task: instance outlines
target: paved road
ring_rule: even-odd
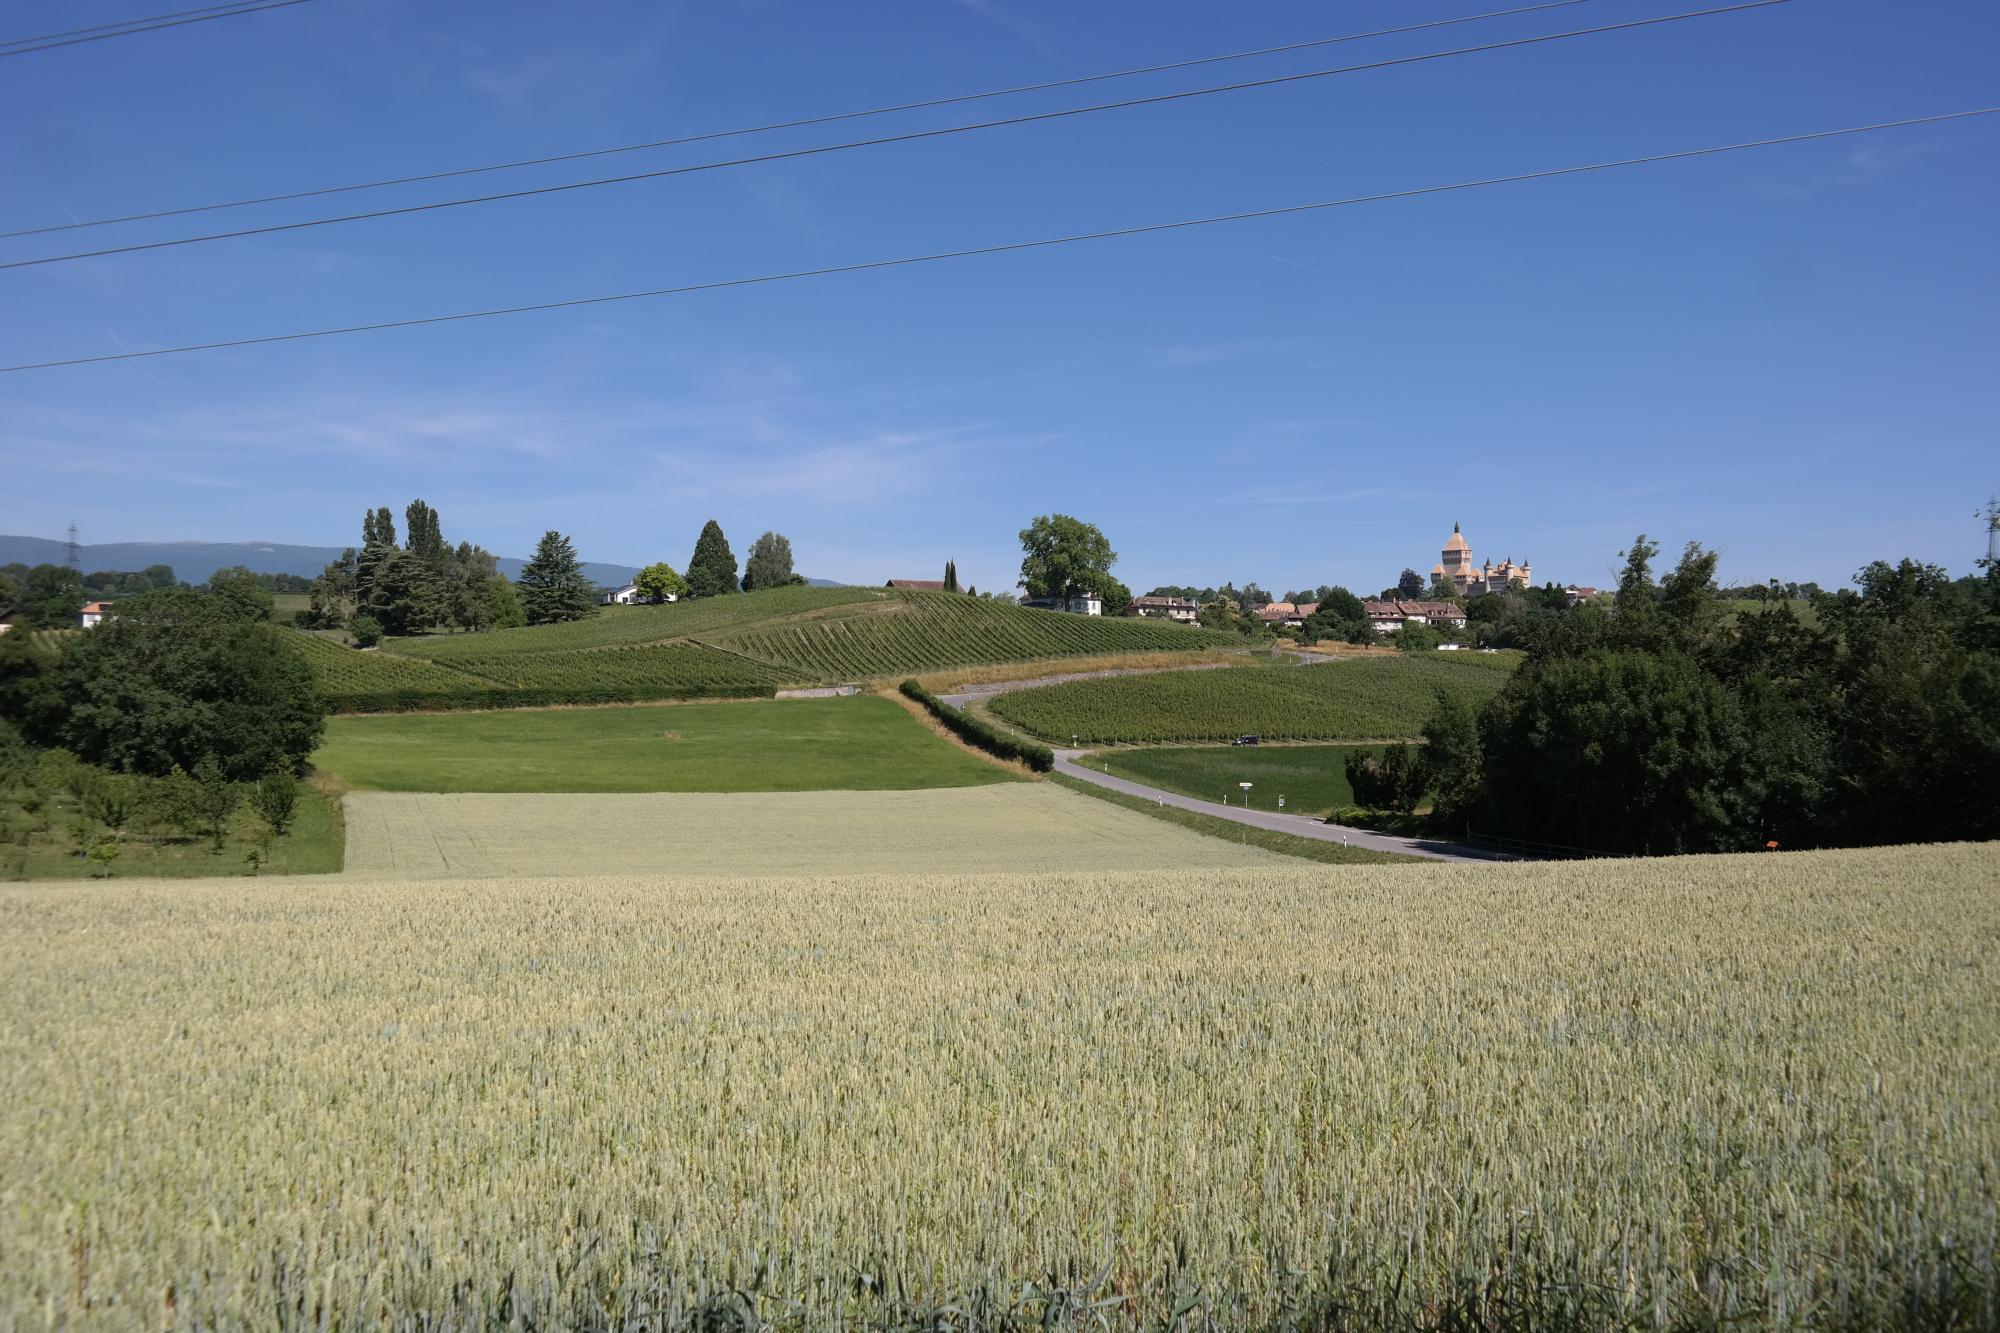
[[[1453,862],[1485,862],[1510,860],[1514,858],[1443,842],[1409,838],[1321,822],[1311,817],[1239,808],[1183,796],[1084,767],[1075,761],[1086,751],[1071,749],[1056,749],[1056,771],[1074,778],[1129,795],[1155,801],[1165,805],[1299,837],[1345,844],[1365,849]]]

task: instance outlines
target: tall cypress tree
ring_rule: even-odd
[[[738,565],[719,524],[711,518],[701,531],[686,573],[690,597],[697,598],[721,595],[737,591]]]
[[[947,560],[943,581],[945,590],[951,592],[959,592],[959,585],[954,560]]]
[[[530,625],[578,620],[596,613],[598,606],[595,588],[584,574],[570,538],[550,529],[539,542],[535,554],[524,567],[518,581],[519,599]]]

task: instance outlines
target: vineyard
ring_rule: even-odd
[[[790,587],[658,607],[612,608],[579,622],[472,634],[423,636],[389,641],[381,652],[363,653],[300,635],[323,688],[339,713],[768,695],[778,688],[901,677],[947,668],[1097,655],[1185,651],[1234,643],[1236,638],[1159,622],[1074,616],[950,594],[861,588]]]
[[[402,655],[452,663],[464,657],[488,658],[519,653],[539,654],[658,644],[691,637],[702,637],[794,617],[866,611],[891,600],[886,590],[854,587],[820,588],[798,586],[656,606],[609,606],[587,619],[561,624],[489,631],[476,634],[429,635],[387,640],[385,650]]]
[[[1078,681],[1002,695],[988,706],[1003,719],[1041,737],[1066,742],[1073,736],[1086,743],[1214,741],[1251,733],[1267,739],[1302,740],[1385,739],[1417,736],[1441,690],[1475,707],[1500,689],[1516,660],[1510,656],[1435,655],[1366,659],[1309,667],[1275,666],[1233,671],[1178,671]]]
[[[1024,608],[942,593],[903,594],[881,614],[811,619],[705,637],[704,641],[787,667],[806,679],[843,680],[913,674],[950,667],[1012,661],[1133,652],[1183,650],[1226,641],[1204,631],[1153,621],[1079,616]]]
[[[583,702],[591,694],[638,698],[766,695],[789,678],[780,669],[691,643],[674,643],[648,647],[617,648],[575,653],[501,653],[451,658],[448,669],[478,677],[506,690],[567,693],[578,696],[564,701]]]
[[[395,711],[399,709],[492,706],[487,700],[494,688],[489,682],[422,662],[377,651],[364,652],[309,633],[294,633],[290,640],[311,666],[320,688],[337,712]]]

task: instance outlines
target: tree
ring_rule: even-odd
[[[356,597],[356,581],[358,554],[354,548],[346,548],[339,559],[327,564],[320,575],[313,580],[310,589],[309,628],[322,629],[335,628],[346,622]]]
[[[1752,844],[1753,825],[1745,817],[1751,743],[1739,707],[1727,690],[1692,659],[1679,654],[1599,653],[1526,665],[1494,699],[1481,716],[1482,781],[1476,801],[1512,836],[1607,851],[1652,854],[1745,849]]]
[[[718,522],[712,518],[706,522],[700,533],[687,569],[686,579],[691,597],[698,598],[725,595],[737,591],[737,561]]]
[[[1426,588],[1425,579],[1415,570],[1408,567],[1401,571],[1397,586],[1397,592],[1400,600],[1423,600]]]
[[[803,582],[794,572],[791,545],[787,537],[767,530],[752,545],[748,554],[741,586],[745,592]]]
[[[1411,654],[1427,653],[1435,650],[1443,640],[1440,632],[1426,623],[1406,622],[1389,637],[1391,642],[1400,652]]]
[[[943,580],[945,591],[954,592],[960,591],[955,565],[955,561],[947,560]]]
[[[198,791],[198,804],[203,826],[211,838],[213,850],[221,851],[226,838],[229,821],[241,800],[241,792],[216,758],[212,755],[203,758],[195,767],[193,775]]]
[[[1133,595],[1128,587],[1118,580],[1108,575],[1099,580],[1098,587],[1103,604],[1101,613],[1108,617],[1124,615],[1132,600]]]
[[[263,622],[243,621],[207,593],[178,588],[157,590],[122,603],[119,614],[79,640],[62,658],[55,672],[66,707],[55,727],[56,739],[87,762],[122,771],[159,775],[212,760],[231,780],[250,780],[279,768],[300,769],[322,737],[326,707],[309,666],[293,642],[294,632]]]
[[[65,566],[42,564],[29,571],[23,583],[20,595],[21,629],[73,628],[85,599],[82,580],[76,571]]]
[[[1454,827],[1465,826],[1476,808],[1481,776],[1481,756],[1477,717],[1472,709],[1454,694],[1440,690],[1435,706],[1423,729],[1424,745],[1422,751],[1423,784],[1434,793],[1434,816],[1442,823]]]
[[[570,539],[558,531],[548,530],[540,540],[534,555],[523,568],[519,581],[519,595],[528,625],[560,623],[582,619],[597,613],[598,603],[595,587],[585,575]]]
[[[1031,598],[1069,599],[1087,592],[1100,591],[1117,557],[1104,533],[1095,526],[1064,514],[1038,516],[1019,535],[1024,554],[1020,577]]]
[[[267,774],[258,780],[251,793],[253,807],[275,835],[282,837],[287,833],[296,811],[299,784],[294,774],[289,769],[280,769]]]
[[[660,603],[677,600],[688,595],[689,589],[686,580],[666,562],[655,562],[638,571],[634,583],[637,594],[647,602]]]
[[[236,618],[244,620],[268,620],[272,618],[275,603],[272,594],[260,585],[256,575],[242,565],[214,571],[205,587],[218,604]]]
[[[503,576],[496,573],[488,585],[488,622],[492,628],[510,628],[523,626],[528,622],[513,584]]]
[[[361,648],[374,648],[384,636],[383,626],[373,615],[363,612],[354,616],[349,627],[349,634],[355,646]]]
[[[448,550],[442,537],[438,512],[421,499],[415,499],[406,508],[406,548],[411,554],[427,560],[441,562],[446,558]]]

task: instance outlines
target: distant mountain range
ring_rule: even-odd
[[[328,563],[338,558],[343,548],[261,542],[221,543],[189,541],[181,542],[79,544],[80,571],[137,571],[156,564],[170,565],[178,579],[193,584],[204,583],[216,570],[239,565],[258,573],[317,576]],[[66,558],[66,544],[61,541],[26,536],[0,535],[0,564],[62,564]],[[587,561],[583,565],[585,575],[601,586],[621,585],[633,579],[636,567]],[[498,569],[510,579],[517,578],[525,561],[517,557],[498,557]],[[837,586],[832,581],[813,579],[815,586]]]

